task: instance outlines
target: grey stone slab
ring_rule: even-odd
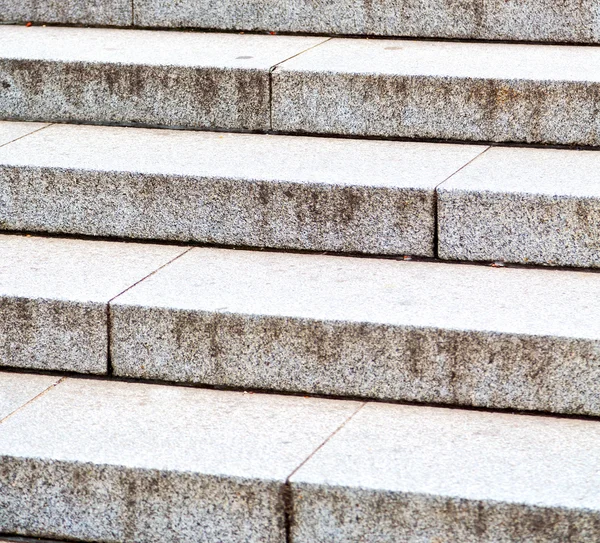
[[[569,266],[600,267],[600,155],[593,151],[575,151],[505,148],[492,148],[438,188],[439,228],[439,254],[441,258],[467,260],[487,260]]]
[[[52,370],[64,370],[99,374],[107,372],[107,302],[135,283],[184,252],[186,248],[134,244],[0,235],[0,366]]]
[[[484,147],[297,137],[156,130],[125,128],[55,125],[38,134],[0,150],[0,226],[4,229],[157,239],[186,240],[233,245],[389,254],[434,255],[435,187],[483,151]]]
[[[0,147],[5,146],[34,132],[42,129],[48,126],[47,124],[37,123],[15,122],[0,121]]]
[[[0,116],[18,120],[44,120],[155,125],[181,127],[264,130],[270,127],[269,71],[272,66],[321,42],[324,38],[249,35],[78,28],[0,26],[0,80],[3,85]]]
[[[68,379],[0,426],[0,477],[0,530],[24,535],[124,543],[163,542],[285,543],[284,486],[290,474],[360,407],[360,403],[206,390],[112,382]]]
[[[119,26],[128,26],[132,24],[132,0],[0,0],[0,21],[7,22],[25,22],[46,23],[79,24]]]
[[[192,27],[224,29],[371,35],[457,38],[598,43],[600,36],[600,8],[594,0],[569,0],[558,2],[554,0],[538,0],[527,2],[512,0],[457,1],[453,0],[339,0],[324,2],[313,2],[305,0],[226,0],[218,2],[207,0],[181,0],[177,2],[165,2],[161,0],[135,0],[135,24],[145,26],[172,27]]]
[[[43,375],[25,374],[2,372],[0,370],[0,421],[8,416],[12,413],[59,381],[59,377]]]
[[[111,352],[115,375],[249,388],[269,389],[428,402],[599,415],[600,395],[596,385],[600,377],[600,274],[532,269],[500,269],[481,266],[197,248],[111,302]]]
[[[438,139],[600,145],[600,121],[596,113],[600,103],[600,49],[589,47],[418,41],[360,40],[334,39],[282,64],[273,72],[273,126],[276,130],[349,135],[432,138]]]
[[[314,455],[291,479],[293,506],[291,536],[295,543],[355,542],[360,541],[423,543],[437,542],[486,543],[564,543],[588,543],[600,540],[600,422],[380,404],[370,404],[364,408]]]

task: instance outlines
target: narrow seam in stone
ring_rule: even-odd
[[[25,403],[7,415],[7,416],[0,420],[0,424],[5,422],[14,415],[44,395],[48,392],[53,388],[57,386],[67,379],[67,377],[61,377],[54,383],[35,396]]]
[[[45,129],[48,128],[53,125],[53,123],[49,123],[44,126],[33,131],[18,137],[5,143],[1,144],[0,143],[0,148],[11,144],[17,141],[25,138]]]
[[[135,0],[131,0],[131,27],[134,27],[135,25]]]

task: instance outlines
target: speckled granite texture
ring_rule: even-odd
[[[0,0],[0,21],[7,22],[19,22],[56,23],[119,26],[129,26],[132,22],[132,0]]]

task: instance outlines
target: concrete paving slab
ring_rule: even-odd
[[[481,266],[196,248],[111,303],[111,351],[115,375],[249,388],[282,390],[498,408],[508,408],[599,415],[600,399],[595,383],[600,379],[600,317],[597,301],[600,297],[600,274],[532,269],[499,269]]]
[[[370,404],[364,408],[301,468],[291,479],[294,509],[291,536],[296,543],[375,541],[380,543],[450,541],[469,543],[515,542],[556,543],[567,541],[586,543],[600,539],[600,422],[380,404]]]
[[[0,116],[17,120],[72,121],[109,124],[135,124],[179,127],[264,130],[270,127],[269,70],[273,66],[321,42],[325,38],[177,32],[82,28],[0,26],[0,79],[4,86],[0,108]]]
[[[273,73],[273,129],[284,131],[349,135],[503,142],[518,142],[575,145],[600,145],[600,121],[595,112],[598,106],[597,89],[600,84],[600,49],[589,47],[486,43],[333,39],[282,64]]]
[[[187,248],[126,243],[0,235],[0,316],[0,366],[36,369],[73,371],[99,374],[107,372],[107,304],[109,300],[184,252]]]
[[[0,529],[10,533],[87,541],[151,542],[157,541],[285,543],[284,487],[287,477],[361,406],[357,403],[284,396],[251,394],[69,378],[0,426],[0,458],[5,469],[0,470]]]
[[[0,371],[0,421],[7,417],[40,394],[58,382],[60,378],[51,376],[44,375],[24,374]]]
[[[457,260],[481,260],[583,267],[600,267],[600,156],[595,152],[508,148],[492,148],[438,188],[439,229],[439,254],[441,258]]]
[[[303,32],[330,34],[432,37],[474,39],[597,43],[600,39],[600,9],[594,0],[537,0],[533,3],[516,0],[487,0],[483,2],[458,2],[452,0],[339,0],[324,2],[308,2],[304,0],[226,0],[218,2],[207,0],[180,0],[176,2],[166,2],[159,0],[135,0],[135,25],[179,28],[190,27],[236,30]]]
[[[55,125],[31,137],[0,150],[0,225],[5,229],[104,236],[205,242],[229,245],[390,254],[434,255],[435,187],[487,148],[480,146],[469,146],[179,131],[87,126]]]

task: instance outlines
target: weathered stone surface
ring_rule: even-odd
[[[517,269],[497,269],[488,267],[196,248],[111,303],[111,351],[115,375],[231,386],[429,402],[600,415],[600,397],[596,386],[600,375],[600,275],[577,272]]]
[[[0,366],[53,370],[64,370],[99,374],[107,372],[107,302],[129,287],[185,251],[182,247],[160,246],[1,235],[0,241]]]
[[[48,126],[47,124],[36,123],[12,122],[0,121],[0,147],[6,146],[8,144],[25,136]]]
[[[0,26],[0,116],[20,120],[73,121],[232,129],[267,129],[270,125],[269,70],[272,66],[321,42],[324,38],[171,32],[158,32],[134,30],[22,27]]]
[[[359,403],[158,386],[68,379],[0,425],[0,530],[24,535],[126,543],[166,542],[285,543],[284,484],[290,474],[360,407]]]
[[[7,22],[28,22],[99,25],[130,26],[132,22],[132,0],[1,0],[0,1],[0,21]]]
[[[564,543],[587,543],[600,540],[600,494],[598,480],[600,469],[600,424],[596,421],[587,421],[379,404],[370,404],[364,408],[314,455],[291,479],[293,504],[291,535],[294,542],[309,543],[375,541],[379,543],[448,541],[466,543]]]
[[[530,149],[492,148],[438,188],[439,230],[439,253],[441,258],[468,260],[501,260],[510,262],[589,267],[600,267],[600,155],[594,152]]]
[[[55,125],[34,136],[0,150],[0,227],[7,229],[110,236],[198,241],[233,245],[390,254],[434,255],[435,187],[483,151],[485,147],[274,136],[101,127]]]
[[[362,40],[333,39],[282,64],[273,72],[273,129],[284,131],[373,136],[433,138],[438,139],[600,145],[600,118],[596,113],[600,105],[600,49],[587,47],[416,41]]]
[[[0,372],[0,421],[5,418],[57,382],[60,378],[51,376]]]
[[[177,2],[165,2],[161,0],[135,0],[135,24],[145,26],[192,27],[226,29],[398,36],[569,42],[599,42],[600,38],[600,10],[595,0],[538,0],[526,2],[519,0],[341,0],[317,2],[304,0],[224,0],[217,2],[209,0],[181,0]]]

